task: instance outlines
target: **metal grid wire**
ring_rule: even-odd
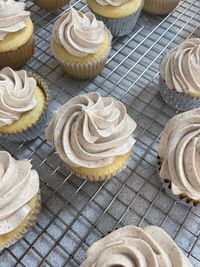
[[[128,112],[136,121],[138,125],[135,135],[137,142],[134,148],[134,153],[126,168],[118,175],[111,180],[100,183],[93,183],[87,182],[73,175],[66,170],[48,142],[41,136],[32,142],[21,144],[1,141],[0,148],[8,150],[17,159],[30,158],[34,167],[40,174],[43,204],[41,214],[37,224],[23,239],[8,249],[3,250],[0,254],[0,266],[67,266],[72,267],[79,266],[84,259],[89,246],[108,233],[119,227],[130,224],[144,226],[152,224],[160,226],[167,231],[190,260],[194,266],[200,266],[200,207],[191,208],[173,200],[166,194],[160,186],[160,181],[157,171],[157,151],[160,135],[166,123],[176,112],[163,103],[158,93],[158,74],[161,57],[170,49],[189,37],[200,37],[200,0],[187,0],[182,2],[174,12],[166,17],[158,17],[142,14],[134,32],[122,38],[114,39],[112,51],[106,67],[97,77],[89,81],[77,81],[67,77],[52,56],[50,49],[50,39],[53,23],[68,7],[63,8],[55,12],[48,12],[35,6],[32,1],[25,1],[35,24],[36,32],[36,53],[25,68],[40,74],[48,81],[52,97],[51,112],[75,95],[93,91],[97,91],[106,96],[110,95],[122,101],[127,107]],[[70,1],[77,9],[88,10],[84,0]]]

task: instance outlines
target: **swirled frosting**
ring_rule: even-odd
[[[89,12],[85,14],[79,11],[77,11],[71,7],[69,12],[68,12],[59,19],[57,21],[54,26],[53,31],[53,39],[63,47],[67,51],[71,54],[75,56],[82,57],[89,55],[87,54],[92,54],[96,53],[99,49],[104,40],[104,35],[105,27],[103,22],[97,20],[93,13]]]
[[[22,113],[32,110],[37,104],[34,95],[35,90],[36,86],[36,82],[34,78],[28,77],[26,71],[23,70],[19,71],[15,71],[10,68],[6,67],[0,71],[0,127],[6,125],[11,125],[14,121],[19,119]]]
[[[161,139],[158,153],[162,160],[163,161],[160,173],[161,178],[171,181],[171,186],[172,192],[176,195],[182,194],[186,194],[190,198],[196,200],[200,200],[200,164],[199,166],[200,158],[200,109],[196,109],[175,116],[167,123],[163,132]]]
[[[155,226],[150,226],[143,229],[133,226],[127,226],[113,232],[94,244],[90,247],[87,253],[87,258],[84,263],[81,264],[80,267],[113,267],[115,266],[126,267],[193,267],[188,260],[181,252],[175,243],[167,233],[160,228]]]
[[[29,160],[15,160],[8,152],[4,151],[0,151],[0,207],[0,236],[9,232],[13,230],[18,227],[29,213],[31,209],[27,203],[38,193],[39,189],[39,179],[38,175],[36,171],[31,169],[32,166]]]
[[[53,115],[46,132],[47,139],[53,143],[57,152],[63,161],[71,166],[93,168],[102,167],[111,164],[114,160],[115,156],[125,154],[130,151],[136,140],[131,136],[136,127],[136,124],[127,114],[125,106],[120,102],[108,97],[101,97],[99,93],[94,92],[86,95],[78,96],[73,98],[61,107]]]
[[[130,0],[96,0],[96,2],[100,5],[104,6],[108,5],[115,6],[119,6],[123,4],[128,1]]]
[[[176,90],[178,92],[182,92],[188,94],[200,92],[200,56],[199,58],[200,52],[200,39],[196,38],[188,39],[182,43],[176,48],[171,50],[163,59],[160,66],[160,73],[161,77],[165,82],[167,84],[168,88]]]
[[[1,41],[5,38],[8,33],[11,33],[16,32],[26,27],[26,23],[27,21],[30,17],[30,12],[24,10],[25,8],[25,3],[17,2],[13,0],[0,0],[0,41]]]

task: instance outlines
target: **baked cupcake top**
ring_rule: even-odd
[[[87,253],[87,258],[83,264],[79,267],[87,267],[102,266],[106,267],[117,266],[129,267],[131,266],[138,267],[142,266],[153,267],[165,267],[169,266],[180,267],[192,267],[191,263],[188,260],[182,253],[179,249],[175,243],[167,233],[160,228],[155,226],[150,226],[143,229],[133,226],[127,226],[113,232],[94,244],[90,247]]]
[[[104,40],[104,35],[105,27],[103,22],[97,20],[95,16],[90,12],[85,13],[85,14],[80,11],[76,11],[72,6],[69,11],[58,19],[55,24],[53,30],[53,40],[54,40],[63,47],[71,54],[78,57],[84,57],[90,54],[96,53],[99,49]]]
[[[26,23],[29,18],[30,18],[30,12],[24,10],[25,8],[25,3],[19,2],[17,2],[13,0],[0,0],[0,41],[1,41],[5,38],[7,34],[16,32],[26,27]]]
[[[136,127],[136,123],[127,114],[125,106],[120,102],[108,97],[101,97],[99,93],[94,92],[86,95],[76,96],[61,107],[53,114],[46,132],[47,139],[52,142],[57,152],[63,161],[70,166],[92,168],[102,167],[113,163],[115,156],[123,155],[130,151],[135,142],[132,134]]]
[[[200,56],[199,58],[200,52],[200,39],[196,38],[191,38],[181,43],[178,47],[173,49],[167,54],[166,54],[161,63],[160,68],[160,73],[161,77],[165,82],[169,89],[175,90],[180,93],[191,94],[195,93],[200,92]]]
[[[36,86],[36,82],[34,78],[28,77],[26,71],[23,70],[19,71],[15,71],[10,68],[6,67],[0,71],[0,127],[6,125],[11,125],[14,121],[19,119],[22,113],[32,110],[37,104],[34,95],[35,90]]]
[[[200,109],[197,109],[174,116],[166,125],[161,138],[158,153],[161,159],[162,164],[160,172],[161,179],[165,179],[171,182],[171,188],[172,192],[176,195],[182,194],[193,200],[200,200],[200,169],[199,165],[200,159]]]
[[[130,0],[96,0],[96,2],[100,5],[104,6],[108,5],[115,6],[119,6],[123,4],[128,1]]]
[[[0,151],[0,207],[0,235],[10,232],[19,226],[23,222],[25,218],[29,213],[31,209],[27,203],[39,192],[39,179],[38,175],[36,171],[32,169],[32,166],[29,160],[15,160],[8,152],[4,151]]]

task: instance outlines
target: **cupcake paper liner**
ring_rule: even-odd
[[[81,170],[77,169],[78,168],[73,168],[73,166],[68,166],[70,165],[65,164],[66,168],[70,170],[72,173],[81,178],[92,182],[100,182],[105,180],[109,180],[122,171],[126,166],[132,154],[132,151],[130,151],[127,156],[127,159],[122,163],[124,164],[119,165],[119,167],[114,170],[113,171],[108,173],[104,173],[103,175],[97,174],[92,175],[88,173],[88,175],[82,173]],[[102,168],[103,170],[103,167]]]
[[[20,231],[20,232],[15,235],[13,233],[13,235],[12,239],[8,240],[5,243],[1,242],[1,234],[0,237],[0,251],[11,246],[12,245],[22,238],[27,232],[31,230],[32,227],[36,224],[38,217],[40,213],[41,207],[41,195],[39,191],[38,194],[34,197],[35,199],[35,205],[33,209],[31,210],[32,214],[30,215],[26,215],[28,216],[28,220],[26,224]]]
[[[181,0],[145,0],[144,6],[143,10],[151,14],[160,15],[164,15],[169,13],[174,10],[180,1]]]
[[[46,97],[46,102],[42,114],[36,123],[29,128],[20,132],[13,134],[8,134],[0,133],[0,138],[2,139],[9,140],[17,142],[24,142],[32,140],[36,138],[43,132],[44,132],[45,127],[49,119],[48,104],[49,104],[50,96],[47,84],[46,83],[40,76],[31,72],[28,72],[28,76],[35,78],[37,82],[37,84],[43,91]]]
[[[137,22],[141,12],[143,6],[143,2],[142,5],[139,10],[135,13],[127,17],[114,19],[104,17],[97,14],[95,14],[98,19],[103,21],[108,28],[111,32],[113,36],[119,36],[117,37],[123,36],[131,32],[134,28]]]
[[[34,0],[34,3],[41,8],[49,10],[57,9],[66,5],[69,1],[70,0]]]
[[[108,49],[104,55],[98,59],[96,59],[93,61],[85,64],[75,63],[68,62],[59,57],[54,50],[52,44],[52,51],[56,59],[60,64],[66,73],[72,77],[78,79],[87,79],[92,78],[98,75],[104,67],[106,64],[106,62],[111,50],[111,40],[110,43],[110,44]],[[112,37],[110,33],[110,40],[112,39]],[[51,41],[54,42],[54,40]]]
[[[1,57],[0,64],[0,69],[6,67],[10,67],[14,69],[17,69],[25,65],[29,59],[33,56],[34,52],[35,44],[34,39],[34,35],[32,35],[30,39],[22,46],[15,50],[4,52],[0,52],[0,59]]]
[[[166,179],[164,181],[161,177],[161,185],[164,190],[169,197],[174,200],[183,204],[187,206],[191,206],[192,207],[197,206],[200,202],[192,199],[190,197],[183,193],[184,194],[174,195],[171,189],[171,181]],[[159,174],[161,167],[161,160],[159,156],[157,156],[158,160],[158,174]]]
[[[165,103],[174,108],[181,111],[186,111],[194,109],[200,107],[200,98],[194,98],[190,96],[186,95],[182,94],[184,93],[179,93],[174,90],[169,89],[166,84],[160,76],[159,85],[159,87],[161,96]]]

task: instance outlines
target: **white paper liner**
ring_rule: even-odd
[[[103,21],[105,25],[106,25],[113,35],[113,36],[117,36],[120,37],[132,32],[137,22],[141,12],[143,6],[143,2],[139,10],[135,13],[129,16],[122,18],[113,19],[104,17],[97,14],[95,14],[97,18],[98,19]]]
[[[189,96],[182,94],[184,93],[179,93],[174,90],[169,89],[166,84],[163,80],[161,76],[160,75],[159,84],[159,88],[161,96],[165,103],[174,108],[181,111],[186,111],[198,108],[200,107],[200,98],[193,98]]]

